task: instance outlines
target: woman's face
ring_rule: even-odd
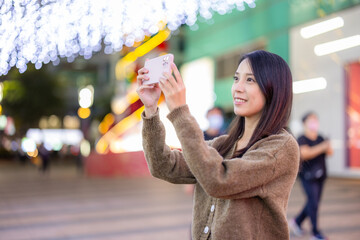
[[[254,117],[257,119],[261,118],[262,111],[265,104],[265,98],[254,76],[248,59],[244,59],[239,65],[234,77],[234,81],[232,87],[232,92],[234,107],[234,113],[239,116],[250,118]]]

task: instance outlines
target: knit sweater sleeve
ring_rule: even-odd
[[[143,148],[148,166],[151,173],[154,177],[162,179],[172,183],[183,184],[187,184],[196,183],[196,180],[191,172],[188,167],[184,159],[182,152],[178,150],[172,150],[165,142],[165,130],[164,126],[160,120],[159,113],[157,109],[157,113],[153,116],[147,117],[142,113],[143,124],[142,133]]]
[[[187,104],[176,109],[169,113],[168,117],[174,126],[182,147],[184,157],[191,171],[194,175],[198,182],[209,195],[218,198],[232,199],[239,198],[247,198],[255,196],[266,196],[266,186],[283,175],[290,175],[289,179],[294,179],[298,171],[299,159],[299,150],[296,140],[289,134],[272,135],[255,143],[241,158],[225,159],[213,148],[207,145],[202,137],[202,132],[192,115],[190,114]]]

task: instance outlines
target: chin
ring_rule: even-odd
[[[236,115],[241,115],[241,116],[247,112],[246,109],[242,108],[243,107],[234,106],[233,110]]]
[[[234,114],[237,116],[245,117],[248,115],[246,113],[239,111],[234,111]]]
[[[244,111],[238,111],[234,110],[234,112],[236,116],[247,117],[252,117],[258,115],[258,113],[254,112],[256,113],[252,112]]]

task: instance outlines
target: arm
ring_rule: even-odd
[[[167,116],[175,127],[178,137],[181,143],[186,162],[197,180],[208,194],[217,198],[247,198],[253,196],[257,196],[263,193],[263,186],[280,177],[280,176],[289,174],[293,176],[297,174],[299,162],[299,152],[298,145],[295,139],[288,134],[278,135],[274,135],[259,141],[246,152],[242,158],[229,159],[225,159],[213,148],[208,146],[202,138],[202,133],[194,118],[191,116],[187,104],[174,110]]]
[[[159,118],[158,111],[155,114],[149,117],[142,116],[143,118],[143,127],[142,131],[143,141],[143,146],[145,155],[150,171],[153,176],[167,181],[173,183],[184,183],[182,184],[196,183],[196,180],[193,175],[190,171],[184,159],[182,152],[175,150],[171,150],[165,143],[165,131],[164,127]]]
[[[144,111],[142,116],[143,120],[143,127],[142,131],[143,135],[143,146],[145,155],[151,174],[156,177],[166,180],[173,183],[195,183],[196,181],[186,164],[184,160],[181,152],[176,150],[172,151],[165,143],[165,130],[159,118],[157,105],[161,92],[159,84],[152,84],[148,85],[143,82],[150,80],[146,73],[150,72],[145,68],[141,68],[138,72],[137,81],[138,87],[137,92],[144,106]]]
[[[330,143],[330,140],[329,142],[329,147],[327,148],[326,155],[328,156],[332,156],[333,154],[333,149]]]
[[[311,160],[311,159],[315,158],[315,157],[325,153],[331,155],[332,153],[332,149],[329,141],[327,140],[316,145],[311,147],[308,145],[301,145],[300,147],[300,151],[301,159],[305,161]]]

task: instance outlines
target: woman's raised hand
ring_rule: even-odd
[[[161,89],[164,94],[167,105],[170,111],[178,107],[186,104],[186,89],[184,83],[180,74],[175,64],[173,62],[171,65],[172,72],[174,76],[172,74],[164,73],[164,77],[160,79],[160,81],[159,85]]]
[[[145,109],[145,114],[146,116],[150,116],[156,113],[157,108],[157,104],[161,94],[161,90],[158,83],[154,84],[147,85],[143,83],[149,80],[149,78],[146,74],[148,73],[148,69],[144,68],[142,68],[138,70],[137,83],[137,90],[136,90],[138,94],[140,99],[144,105]]]

